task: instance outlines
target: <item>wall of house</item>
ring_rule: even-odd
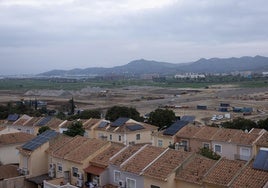
[[[174,140],[172,136],[168,137],[170,136],[153,136],[152,139],[153,141],[152,142],[153,146],[160,147],[158,143],[159,140],[162,140],[162,147],[165,148],[166,148],[171,144],[169,143],[173,144],[174,142]]]
[[[244,146],[238,145],[237,148],[237,155],[234,157],[237,159],[244,160],[248,161],[249,160],[253,157],[253,150],[251,146]],[[242,153],[242,149],[247,149],[249,151],[249,155],[245,155]]]
[[[181,188],[203,188],[204,186],[198,184],[186,182],[181,180],[176,180],[176,187]]]
[[[144,180],[143,176],[139,176],[135,174],[126,172],[120,170],[120,168],[112,165],[110,165],[109,168],[109,182],[110,184],[118,186],[119,184],[115,182],[114,181],[114,170],[120,171],[121,172],[120,179],[121,180],[124,182],[126,182],[126,178],[134,179],[136,182],[136,187],[139,188],[144,187]]]
[[[12,178],[2,180],[1,182],[0,180],[0,188],[36,188],[36,186],[26,181],[25,182],[25,177],[23,176],[20,176]]]
[[[0,153],[0,161],[2,164],[6,164],[19,163],[19,159],[18,150],[17,151],[16,147],[22,145],[20,144],[14,144],[10,145],[6,145],[2,147],[0,147],[1,152]]]
[[[144,178],[144,188],[151,188],[151,184],[152,185],[165,188],[172,188],[176,187],[175,177],[175,173],[171,174],[167,179],[167,181],[163,181],[153,178],[145,176],[143,176]]]
[[[109,180],[110,176],[109,178],[110,173],[109,175],[109,171],[107,168],[100,176],[100,186],[105,186],[103,185],[109,184]]]
[[[226,157],[227,159],[234,160],[235,158],[236,153],[237,155],[237,146],[235,144],[222,142],[212,141],[212,147],[214,151],[214,145],[216,144],[221,145],[222,149],[222,152],[217,154],[221,155],[222,157]]]
[[[146,131],[140,131],[128,132],[127,135],[127,140],[128,144],[130,142],[134,142],[135,144],[144,143],[152,143],[152,139],[151,132],[150,130]],[[140,134],[140,140],[137,140],[136,137],[137,134]]]
[[[29,175],[34,177],[37,176],[44,174],[46,174],[48,171],[48,155],[45,151],[48,149],[49,145],[49,143],[47,142],[40,147],[35,150],[34,151],[31,155],[28,162]]]
[[[8,126],[8,127],[4,129],[1,131],[0,130],[0,135],[4,134],[15,133],[20,132],[20,131],[10,126]]]
[[[9,126],[20,131],[21,132],[25,132],[26,133],[35,135],[34,132],[34,128],[26,126],[12,125]]]
[[[212,149],[213,149],[212,146],[212,145],[211,141],[207,140],[194,139],[190,139],[189,143],[190,151],[194,152],[198,152],[200,148],[203,148],[204,147],[204,143],[205,143],[209,144],[209,148]]]

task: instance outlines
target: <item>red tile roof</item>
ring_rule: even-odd
[[[181,170],[176,174],[176,179],[181,180],[188,182],[197,184],[201,185],[203,180],[203,177],[213,166],[218,161],[207,158],[201,156],[197,156],[188,164]]]
[[[195,138],[203,140],[211,140],[211,139],[215,133],[216,134],[219,130],[219,128],[215,127],[204,126],[192,137]]]
[[[63,134],[59,134],[58,136],[53,138],[49,140],[49,147],[46,152],[50,153],[50,154],[66,144],[72,140],[73,138]]]
[[[129,159],[124,165],[124,162],[122,168],[121,166],[122,171],[125,171],[136,174],[140,174],[144,168],[148,165],[166,149],[162,148],[146,145],[147,146],[143,148]]]
[[[83,170],[87,173],[88,173],[96,175],[100,175],[103,171],[105,171],[106,168],[101,167],[92,165],[89,165],[88,167]]]
[[[166,151],[158,158],[144,171],[144,175],[165,181],[169,176],[172,173],[187,159],[193,154],[189,152],[173,150],[174,149],[169,149]]]
[[[242,161],[234,160],[230,160],[222,158],[212,169],[211,169],[204,179],[204,182],[211,184],[222,186],[227,186],[238,173],[240,173],[246,162]]]
[[[23,143],[27,142],[34,138],[35,136],[31,134],[20,132],[15,132],[17,133],[12,133],[4,134],[0,135],[0,146],[12,144],[16,144]]]
[[[257,139],[260,135],[252,133],[238,132],[240,133],[237,133],[233,138],[232,136],[231,142],[234,143],[242,145],[253,145],[253,142],[257,140]]]
[[[59,129],[59,125],[64,122],[63,120],[56,118],[54,118],[50,120],[46,125],[47,126],[51,128],[51,129],[55,129],[55,130]]]
[[[268,147],[268,132],[265,132],[259,139],[256,143],[256,145],[263,147]]]
[[[176,136],[180,138],[193,138],[202,128],[202,127],[191,125],[187,125],[185,126],[177,132]]]
[[[232,185],[231,188],[262,188],[268,181],[268,172],[266,171],[259,170],[251,168],[253,163],[251,162],[239,175],[235,180]]]
[[[1,166],[0,164],[0,181],[4,179],[12,178],[15,177],[19,176],[18,169],[17,171],[18,167],[19,166],[11,165],[3,165]]]
[[[138,144],[136,145],[131,145],[124,149],[119,153],[111,159],[110,163],[114,165],[119,166],[129,158],[140,149],[145,145]]]
[[[119,143],[111,143],[111,145],[106,149],[91,160],[90,162],[94,164],[98,164],[102,166],[108,166],[109,164],[109,159],[117,153],[122,149],[124,148],[124,145]]]
[[[233,138],[237,137],[235,136],[242,132],[244,131],[240,130],[232,129],[220,128],[220,130],[214,134],[212,138],[211,139],[215,141],[228,142],[230,142],[232,138]]]
[[[98,119],[92,118],[88,120],[83,123],[83,128],[87,129],[88,131],[90,129],[95,125],[101,121],[101,119]]]

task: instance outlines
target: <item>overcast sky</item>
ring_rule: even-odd
[[[54,69],[61,69],[68,70],[74,68],[103,67],[109,67],[126,64],[135,59],[144,59],[177,63],[196,61],[200,58],[252,56],[261,55],[268,56],[268,0],[262,0],[141,0],[0,0],[0,74],[35,74]]]

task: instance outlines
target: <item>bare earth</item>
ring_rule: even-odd
[[[75,103],[79,109],[101,109],[105,112],[106,109],[112,106],[117,105],[133,107],[139,111],[141,115],[148,113],[162,106],[170,106],[178,116],[187,115],[192,115],[196,116],[196,120],[202,123],[211,123],[211,117],[214,115],[223,115],[227,113],[231,115],[232,118],[244,115],[240,113],[226,112],[219,112],[218,110],[220,103],[229,103],[231,107],[252,107],[254,111],[251,116],[245,116],[246,118],[257,119],[255,120],[268,118],[268,88],[236,88],[232,85],[226,86],[215,85],[207,89],[178,89],[150,87],[138,87],[134,86],[118,89],[85,88],[79,91],[47,90],[33,90],[25,92],[1,91],[0,94],[0,103],[5,104],[9,101],[18,101],[22,99],[27,100],[32,100],[36,98],[39,100],[46,101],[50,109],[56,109],[61,105],[67,104],[73,95]],[[197,110],[196,105],[205,105],[209,108],[206,110]]]

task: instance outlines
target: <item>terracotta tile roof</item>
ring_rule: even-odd
[[[34,117],[32,118],[23,125],[26,126],[30,126],[28,127],[32,126],[31,127],[35,125],[36,123],[42,119],[42,117]]]
[[[219,130],[219,128],[215,127],[214,127],[205,126],[201,128],[200,131],[199,131],[192,137],[195,138],[196,138],[204,140],[211,140],[211,139],[215,133],[216,134]]]
[[[33,117],[26,116],[22,116],[22,117],[18,119],[18,120],[13,123],[13,125],[17,125],[22,126]]]
[[[253,128],[252,128],[249,133],[254,134],[260,134],[264,132],[266,132],[266,130],[265,129]]]
[[[75,162],[81,162],[91,155],[98,151],[99,150],[104,146],[108,144],[109,144],[109,142],[100,140],[98,139],[87,139],[87,141],[83,142],[75,147],[77,148],[75,149],[64,156],[64,159],[69,160]]]
[[[65,121],[57,118],[54,118],[52,119],[45,125],[51,128],[52,129],[59,129],[59,125]]]
[[[217,161],[207,158],[201,156],[197,156],[183,169],[176,174],[176,179],[181,180],[192,183],[199,184],[201,185],[203,180],[203,176],[208,172]]]
[[[221,128],[220,130],[213,135],[212,140],[217,141],[226,142],[230,142],[232,138],[236,137],[236,135],[237,135],[242,132],[243,132],[242,130],[230,129]]]
[[[12,133],[4,134],[0,135],[0,146],[11,144],[17,144],[27,142],[33,139],[35,136],[31,134],[20,132],[15,132],[17,133]]]
[[[144,171],[144,175],[147,176],[162,180],[163,180],[167,179],[169,175],[173,172],[189,157],[194,153],[192,153],[183,151],[179,151],[171,149],[169,149],[151,165]]]
[[[257,138],[261,135],[250,133],[241,132],[237,133],[233,138],[232,136],[231,142],[234,143],[244,145],[252,145],[255,140],[256,142]]]
[[[205,182],[212,184],[223,186],[227,186],[235,176],[244,166],[246,162],[242,161],[234,160],[230,160],[223,158],[211,169],[204,179],[204,183]]]
[[[202,127],[191,125],[187,125],[185,126],[177,132],[176,136],[182,138],[192,138],[194,137],[196,133],[200,131]]]
[[[77,147],[82,145],[83,143],[88,141],[88,139],[84,137],[80,136],[77,136],[71,139],[71,140],[61,147],[52,153],[52,156],[59,158],[64,158],[65,156],[66,155],[70,153],[77,148]]]
[[[2,131],[8,127],[6,126],[0,126],[0,131]]]
[[[268,147],[268,132],[265,132],[259,139],[256,143],[256,145],[263,147]]]
[[[13,165],[3,165],[1,166],[0,164],[0,181],[4,179],[12,178],[15,177],[19,176],[18,169],[17,171],[18,167],[19,166]]]
[[[58,149],[72,140],[73,138],[63,134],[59,134],[59,135],[49,140],[49,148],[45,151],[48,152],[50,154]]]
[[[95,125],[101,121],[101,119],[98,119],[92,118],[83,123],[83,128],[87,129],[88,131],[90,129]]]
[[[71,124],[75,121],[65,121],[64,124],[61,125],[61,128],[68,128],[68,126],[73,125]]]
[[[129,158],[140,149],[143,145],[137,144],[139,145],[131,145],[129,146],[117,155],[111,159],[110,163],[114,165],[119,166],[125,161]]]
[[[124,145],[119,143],[111,143],[111,146],[110,146],[102,152],[95,157],[90,161],[91,163],[98,164],[102,166],[108,166],[109,164],[109,159],[122,149],[124,148]]]
[[[149,164],[162,153],[165,149],[148,145],[145,147],[137,153],[129,160],[124,164],[123,165],[121,169],[123,170],[121,171],[125,171],[136,174],[140,174],[145,167]]]
[[[107,169],[105,167],[101,167],[93,165],[89,165],[88,167],[84,169],[84,172],[96,175],[99,175]]]
[[[255,169],[252,168],[253,164],[252,162],[244,169],[243,170],[235,180],[232,185],[231,188],[245,188],[245,187],[249,188],[253,188],[264,187],[264,186],[268,181],[268,172],[266,171],[259,170]]]

